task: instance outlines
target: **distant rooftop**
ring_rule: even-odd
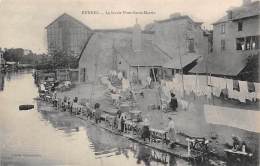
[[[192,22],[196,24],[200,25],[204,22],[197,22],[193,20],[190,16],[186,15],[182,15],[179,13],[175,13],[171,15],[170,16],[170,17],[166,19],[162,20],[155,20],[155,22],[160,23],[168,22],[173,21],[185,19],[191,20]]]
[[[127,33],[132,33],[133,32],[133,28],[131,27],[127,28],[123,28],[115,29],[94,29],[95,32],[112,32]],[[143,30],[142,33],[145,34],[152,34],[155,32],[147,30]]]
[[[212,24],[217,24],[225,22],[229,20],[235,20],[242,19],[255,16],[259,16],[260,14],[260,1],[255,1],[245,5],[241,5],[243,6],[233,8],[227,11],[228,12],[232,12],[232,17],[233,18],[229,19],[227,14],[214,23]]]
[[[66,13],[64,13],[58,17],[48,25],[45,27],[46,29],[54,23],[63,17],[67,17],[82,25],[88,29],[90,30],[92,29],[77,19]]]

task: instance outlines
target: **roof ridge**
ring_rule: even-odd
[[[78,65],[80,60],[82,56],[82,55],[85,50],[87,46],[90,41],[90,40],[92,37],[92,35],[93,37],[95,33],[90,33],[90,35],[84,45],[83,49],[82,49],[78,59]]]
[[[59,16],[44,28],[46,29],[59,19],[62,17],[67,16],[77,22],[85,27],[89,30],[93,30],[92,29],[80,21],[74,17],[66,13],[63,13],[63,14]]]
[[[155,20],[155,22],[160,23],[172,21],[177,20],[183,19],[187,18],[193,21],[194,22],[191,18],[190,16],[186,15],[180,15],[182,16],[175,17],[171,17],[166,19],[160,20]]]

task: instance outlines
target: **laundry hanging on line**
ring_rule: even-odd
[[[128,80],[124,78],[122,80],[122,91],[125,91],[130,88],[130,84],[129,80]]]
[[[237,80],[233,80],[233,90],[240,91],[239,81]]]
[[[248,92],[255,92],[256,91],[255,86],[253,82],[247,82],[248,90]]]

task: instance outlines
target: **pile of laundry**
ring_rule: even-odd
[[[110,71],[108,76],[104,76],[100,78],[101,83],[107,87],[108,93],[107,93],[110,97],[112,100],[113,105],[118,106],[122,98],[122,94],[120,93],[128,92],[126,91],[130,90],[130,84],[129,80],[125,79],[122,74],[121,72],[111,71]]]

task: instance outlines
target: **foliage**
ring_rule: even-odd
[[[21,63],[22,64],[29,64],[34,65],[42,59],[42,58],[47,55],[41,54],[36,54],[29,50],[28,49],[26,54],[25,51],[25,50],[21,48],[12,48],[8,49],[3,49],[5,50],[0,49],[3,51],[3,56],[6,61],[17,62]]]
[[[21,48],[17,48],[3,49],[0,48],[0,52],[1,50],[3,52],[3,56],[6,61],[17,62],[21,64],[28,64],[35,65],[36,69],[53,69],[72,68],[76,68],[78,60],[74,57],[69,55],[66,53],[60,51],[56,51],[53,55],[49,56],[45,54],[36,54],[31,51],[25,50]]]
[[[53,63],[54,68],[58,69],[67,68],[76,68],[77,66],[77,58],[74,57],[66,54],[66,53],[59,51],[60,52],[55,52],[53,56],[52,55]]]

